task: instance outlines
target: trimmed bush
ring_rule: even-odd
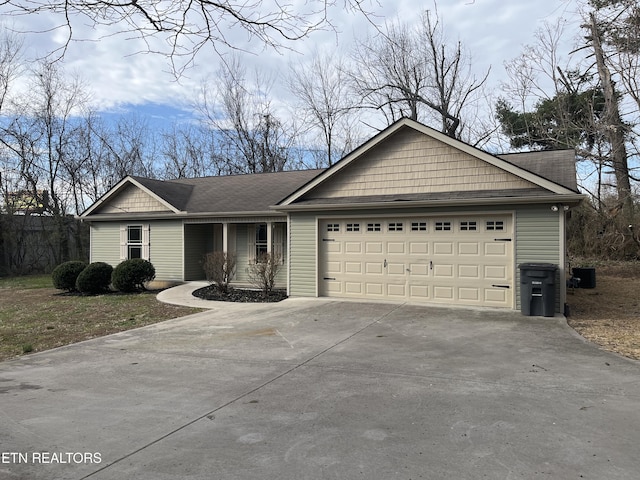
[[[68,261],[57,266],[52,273],[52,279],[54,288],[69,291],[74,291],[76,288],[76,281],[81,272],[86,268],[87,264],[81,261]]]
[[[124,292],[132,292],[145,290],[144,284],[155,278],[155,268],[149,261],[137,258],[124,261],[115,267],[112,274],[111,281],[113,286],[118,290]]]
[[[79,275],[76,281],[76,288],[80,293],[97,294],[107,291],[111,282],[111,278],[113,270],[112,266],[103,262],[95,262],[88,265]]]

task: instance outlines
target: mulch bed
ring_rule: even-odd
[[[278,302],[287,298],[287,293],[283,290],[275,290],[265,297],[261,291],[245,289],[236,289],[230,288],[228,292],[224,293],[219,291],[213,284],[212,285],[195,290],[192,294],[197,297],[205,300],[235,302],[250,302],[257,303]]]

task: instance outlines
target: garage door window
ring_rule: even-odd
[[[388,225],[388,231],[391,232],[402,232],[403,230],[403,223],[401,222],[390,222]]]
[[[411,225],[411,231],[427,231],[427,222],[412,222]]]
[[[368,223],[367,226],[367,231],[370,232],[380,232],[381,230],[381,224],[379,223]]]
[[[461,221],[460,224],[460,231],[477,231],[477,222],[475,221]]]
[[[503,231],[504,229],[504,222],[502,221],[487,221],[486,224],[486,230],[489,231]]]
[[[336,223],[331,223],[327,224],[327,231],[330,232],[339,232],[340,230],[340,224]]]
[[[447,222],[436,222],[435,225],[435,230],[438,231],[451,231],[451,222],[445,221]]]
[[[360,224],[358,223],[347,223],[346,227],[346,231],[349,232],[360,232]]]

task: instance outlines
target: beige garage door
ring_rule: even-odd
[[[319,223],[319,291],[322,296],[392,299],[484,306],[513,307],[513,262],[512,221],[510,215],[478,216],[464,216],[419,218],[415,217],[328,219]]]

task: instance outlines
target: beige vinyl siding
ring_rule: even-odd
[[[120,222],[92,222],[90,226],[90,262],[104,262],[116,267],[120,262]]]
[[[507,189],[522,189],[535,187],[531,183],[430,137],[411,129],[405,129],[398,132],[384,143],[374,148],[357,161],[334,176],[330,182],[313,190],[313,198],[327,198],[378,195]]]
[[[156,270],[156,280],[175,281],[184,281],[182,264],[183,260],[183,246],[182,221],[178,220],[168,220],[166,221],[153,221],[149,223],[150,237],[150,260]]]
[[[310,296],[315,297],[317,294],[317,275],[316,271],[317,265],[317,247],[316,218],[315,214],[292,214],[290,217],[290,224],[289,239],[290,245],[289,250],[290,254],[289,265],[289,296]]]
[[[205,254],[213,251],[214,243],[214,226],[211,224],[196,224],[192,225],[184,225],[184,236],[185,240],[184,255],[184,281],[204,280],[206,278],[203,268],[203,259]]]
[[[253,230],[253,225],[241,224],[237,224],[236,229],[236,242],[235,246],[236,252],[236,276],[235,281],[242,283],[248,283],[249,252],[249,244],[254,242],[250,241],[248,233],[249,229]]]
[[[559,265],[560,253],[560,226],[559,215],[565,212],[551,212],[551,204],[537,207],[521,208],[516,212],[516,243],[515,247],[516,287],[516,302],[518,310],[521,306],[520,291],[520,270],[517,266],[523,263],[551,263],[559,266],[563,270],[565,265]],[[556,311],[560,311],[560,287],[559,282],[562,277],[559,270],[556,276]]]
[[[134,185],[129,184],[120,193],[100,207],[95,213],[106,214],[113,213],[120,214],[125,212],[129,213],[134,212],[165,212],[171,210],[154,198]]]

